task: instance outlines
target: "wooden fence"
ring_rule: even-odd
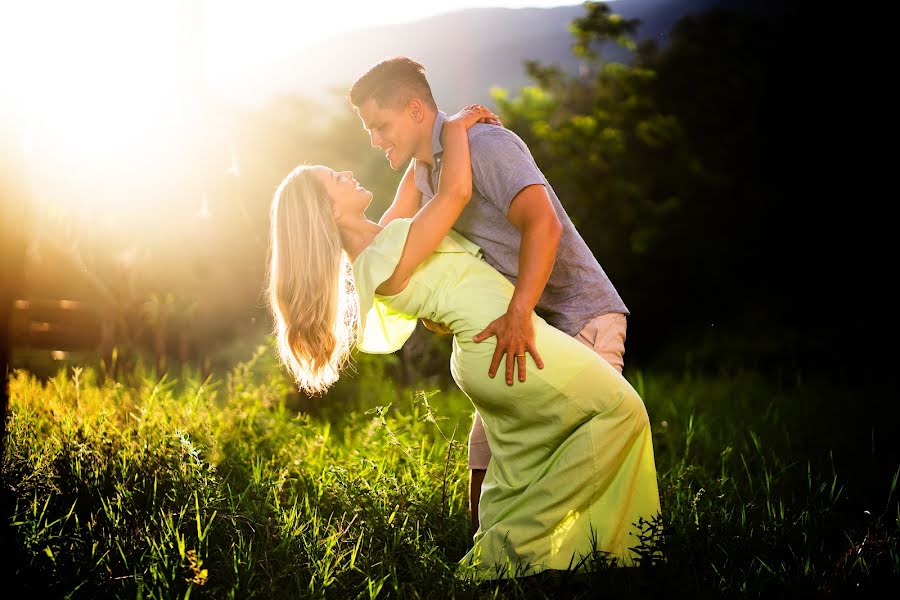
[[[65,358],[65,353],[78,350],[98,350],[103,340],[105,325],[98,311],[91,305],[84,302],[72,300],[38,299],[17,299],[14,303],[10,331],[10,342],[13,348],[43,349],[51,352],[53,358],[60,359]]]

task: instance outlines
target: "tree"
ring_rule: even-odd
[[[823,12],[746,2],[684,18],[675,25],[666,46],[633,42],[637,22],[620,19],[606,4],[587,2],[585,15],[572,23],[573,51],[584,60],[578,76],[553,67],[529,62],[526,69],[535,83],[512,98],[502,91],[495,92],[504,122],[524,138],[577,226],[632,311],[628,334],[632,358],[667,358],[670,365],[690,353],[709,364],[722,365],[726,356],[735,364],[791,366],[821,363],[823,344],[831,334],[820,327],[833,305],[816,301],[835,268],[848,262],[826,238],[835,228],[821,201],[829,196],[822,183],[823,149],[829,146],[827,114],[823,121],[822,62],[811,37],[821,24]],[[631,51],[629,64],[603,60],[614,44]]]
[[[557,68],[530,62],[525,67],[537,85],[523,89],[518,97],[510,99],[502,90],[494,93],[505,123],[523,137],[583,236],[629,306],[645,314],[656,288],[647,282],[643,266],[658,246],[661,231],[673,213],[681,209],[683,201],[665,181],[669,173],[691,168],[690,157],[683,151],[684,135],[677,117],[662,110],[652,93],[657,74],[650,64],[634,66],[603,60],[603,49],[615,44],[638,53],[650,51],[635,44],[633,37],[637,22],[614,15],[607,4],[587,2],[585,16],[574,21],[571,29],[575,39],[572,50],[584,60],[579,75],[570,75]]]

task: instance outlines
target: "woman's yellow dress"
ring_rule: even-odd
[[[639,516],[648,521],[661,511],[649,420],[643,401],[625,378],[593,351],[534,314],[535,341],[546,367],[539,371],[529,355],[526,382],[508,386],[501,370],[493,380],[487,374],[495,346],[495,337],[476,344],[472,338],[506,310],[515,287],[480,257],[480,248],[453,230],[412,276],[405,290],[393,296],[377,295],[374,290],[391,275],[401,255],[412,220],[399,218],[389,223],[352,263],[362,318],[358,341],[361,351],[385,354],[399,349],[415,328],[417,317],[445,324],[454,334],[450,368],[454,379],[483,417],[492,458],[484,479],[479,507],[480,528],[474,535],[474,546],[461,560],[462,571],[483,579],[528,575],[547,569],[570,569],[595,549],[617,558],[620,567],[635,564]]]

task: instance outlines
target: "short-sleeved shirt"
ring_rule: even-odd
[[[453,228],[480,247],[485,260],[515,285],[518,274],[521,233],[508,219],[507,214],[513,199],[522,189],[530,185],[539,184],[545,187],[562,227],[562,232],[555,262],[547,284],[535,308],[535,312],[556,328],[574,336],[594,317],[608,313],[630,313],[606,274],[574,226],[546,178],[537,166],[526,144],[513,132],[505,128],[486,124],[476,124],[468,130],[473,178],[472,196]],[[431,200],[437,191],[442,166],[443,150],[440,138],[446,114],[439,111],[433,125],[432,148],[435,166],[429,175],[429,165],[416,160],[414,175],[417,187],[422,194],[422,205]]]

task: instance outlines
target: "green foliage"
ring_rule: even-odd
[[[23,371],[14,379],[14,416],[5,472],[4,498],[11,501],[4,555],[13,549],[22,561],[10,567],[24,589],[76,592],[90,598],[100,594],[158,597],[192,594],[274,597],[300,595],[342,597],[386,585],[402,587],[408,579],[447,580],[452,557],[464,553],[466,519],[459,518],[465,504],[458,447],[467,429],[456,427],[461,439],[433,439],[434,418],[424,397],[402,415],[382,409],[375,419],[354,412],[342,430],[286,410],[284,379],[266,380],[265,350],[249,361],[236,367],[224,382],[152,380],[137,375],[131,383],[97,384],[91,370],[60,374],[43,385]]]
[[[573,23],[574,52],[584,59],[581,75],[572,76],[553,66],[544,66],[530,60],[525,67],[538,86],[522,89],[518,97],[511,99],[505,91],[495,90],[494,95],[505,124],[524,139],[565,205],[576,226],[617,283],[634,266],[636,257],[655,251],[654,238],[671,212],[679,207],[679,199],[670,194],[660,195],[654,186],[657,182],[649,171],[658,169],[663,162],[678,161],[684,135],[678,118],[660,108],[652,87],[656,77],[654,68],[603,62],[596,48],[608,41],[630,48],[636,22],[621,19],[605,4],[588,2],[586,6],[587,14]]]
[[[634,49],[635,45],[632,38],[640,21],[636,19],[624,19],[618,15],[613,13],[608,4],[597,2],[585,2],[586,14],[573,22],[569,29],[577,41],[573,44],[573,51],[577,56],[588,57],[596,57],[598,53],[591,47],[599,40],[608,39],[625,48]]]
[[[808,20],[821,11],[783,8],[769,12],[756,5],[734,10],[718,9],[684,18],[674,27],[665,46],[634,42],[635,23],[614,15],[615,5],[587,1],[584,16],[573,22],[573,51],[582,61],[575,76],[552,64],[525,63],[534,85],[517,91],[493,90],[502,121],[525,140],[579,231],[637,319],[628,336],[642,363],[665,362],[666,346],[687,347],[697,328],[718,325],[706,341],[727,348],[736,362],[795,360],[794,366],[815,370],[828,357],[809,332],[826,328],[832,306],[822,299],[822,282],[846,271],[849,288],[867,290],[874,286],[863,271],[874,258],[845,240],[852,228],[839,224],[834,241],[825,239],[833,227],[824,200],[836,191],[823,189],[824,149],[836,147],[828,137],[833,117],[816,110],[828,92],[818,95],[817,78],[822,65]],[[789,355],[767,336],[778,331],[797,340]],[[848,211],[848,218],[868,219],[869,211]],[[731,337],[747,341],[739,355]],[[866,302],[876,306],[879,296],[868,295]],[[870,329],[859,317],[853,327]],[[698,355],[706,367],[717,364]],[[879,358],[862,343],[861,350]],[[624,62],[609,61],[612,54]]]
[[[331,420],[290,409],[293,387],[279,372],[271,350],[264,346],[221,381],[203,380],[187,371],[181,380],[151,378],[139,370],[126,381],[100,383],[93,371],[76,368],[43,382],[20,370],[13,378],[10,432],[0,496],[4,574],[17,595],[165,597],[308,597],[313,598],[534,597],[538,591],[553,598],[600,588],[627,594],[682,592],[707,595],[792,590],[798,594],[872,588],[900,574],[897,469],[891,452],[878,454],[877,468],[863,469],[858,442],[869,434],[858,420],[845,416],[846,446],[823,434],[846,395],[821,384],[770,381],[753,372],[698,377],[689,373],[679,377],[633,372],[632,383],[646,401],[651,418],[663,510],[663,524],[648,525],[645,552],[662,551],[667,561],[632,572],[593,566],[583,573],[546,575],[536,583],[514,581],[477,587],[454,574],[455,563],[469,547],[465,451],[471,409],[459,391],[415,392],[379,383],[375,365],[360,364],[360,372],[373,386],[368,408],[333,412]],[[869,512],[865,521],[852,519],[863,507]],[[853,472],[866,471],[870,489]]]

